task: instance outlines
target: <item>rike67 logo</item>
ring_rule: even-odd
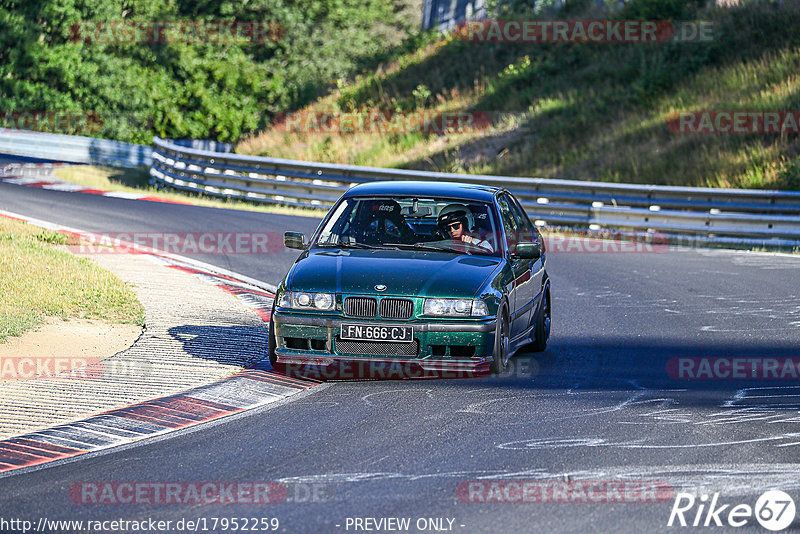
[[[677,493],[672,507],[667,526],[696,527],[722,526],[741,527],[753,523],[754,518],[763,528],[773,531],[780,531],[790,526],[794,520],[796,511],[795,504],[791,496],[781,490],[769,490],[762,494],[756,501],[754,507],[746,503],[721,503],[719,499],[720,493],[715,493],[710,497],[705,493],[698,497],[689,493]]]

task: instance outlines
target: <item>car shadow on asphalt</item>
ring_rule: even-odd
[[[198,325],[182,325],[168,330],[170,336],[182,342],[184,350],[193,357],[216,362],[226,365],[249,367],[267,356],[268,336],[268,329],[264,326],[220,326]]]
[[[523,350],[511,359],[505,372],[499,375],[487,375],[478,377],[403,379],[388,372],[369,377],[376,382],[408,382],[440,383],[447,386],[472,388],[490,384],[495,388],[554,390],[678,390],[727,393],[763,389],[770,394],[779,389],[784,397],[781,408],[800,410],[800,351],[794,344],[754,343],[748,346],[715,342],[686,342],[678,344],[651,340],[632,340],[599,342],[580,338],[560,337],[543,352],[535,353]],[[246,367],[264,364],[268,346],[268,329],[264,326],[226,326],[185,325],[169,329],[169,334],[183,343],[184,350],[194,357],[227,365]],[[759,402],[755,393],[749,393],[749,405]],[[708,398],[709,405],[718,403],[718,399]],[[326,376],[316,374],[312,378],[325,380]],[[791,395],[795,388],[797,395]]]
[[[543,353],[521,352],[510,360],[505,373],[476,380],[488,380],[500,387],[531,389],[581,389],[614,390],[638,389],[703,391],[712,392],[735,392],[763,388],[768,393],[775,389],[783,389],[785,398],[782,405],[789,409],[800,409],[800,351],[796,345],[772,343],[755,343],[751,345],[695,342],[677,344],[652,340],[633,340],[601,342],[578,338],[559,338],[557,343],[551,343]],[[787,387],[796,389],[797,395],[788,395]],[[463,385],[474,385],[477,381],[465,381]]]

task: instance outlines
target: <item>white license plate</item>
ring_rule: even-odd
[[[409,326],[385,325],[341,324],[340,338],[343,340],[354,341],[375,341],[398,342],[413,342],[413,327]]]

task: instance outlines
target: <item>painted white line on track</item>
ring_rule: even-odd
[[[145,194],[127,192],[115,191],[104,193],[103,192],[102,196],[115,198],[119,198],[132,200],[136,200],[149,196]]]
[[[53,183],[55,184],[42,185],[41,188],[44,189],[62,191],[66,191],[70,192],[81,191],[87,189],[86,187],[81,185],[68,183]]]
[[[217,274],[236,278],[251,285],[274,293],[277,289],[276,285],[272,284],[204,262],[184,256],[155,249],[132,243],[121,241],[120,244],[128,248],[131,248],[157,256],[170,259]],[[0,215],[25,221],[30,224],[55,231],[62,230],[67,232],[89,236],[96,235],[91,232],[86,231],[5,210],[0,210]]]

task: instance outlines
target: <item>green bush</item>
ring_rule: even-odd
[[[97,114],[101,126],[88,131],[89,135],[148,144],[154,134],[171,138],[189,137],[236,141],[244,134],[265,126],[275,111],[295,109],[327,91],[336,79],[348,77],[390,56],[409,34],[413,24],[403,16],[406,0],[389,3],[379,0],[253,0],[247,3],[229,0],[33,0],[3,0],[0,9],[0,111],[81,112]],[[245,44],[183,43],[97,43],[73,42],[74,25],[84,21],[273,21],[286,30],[282,40]]]

